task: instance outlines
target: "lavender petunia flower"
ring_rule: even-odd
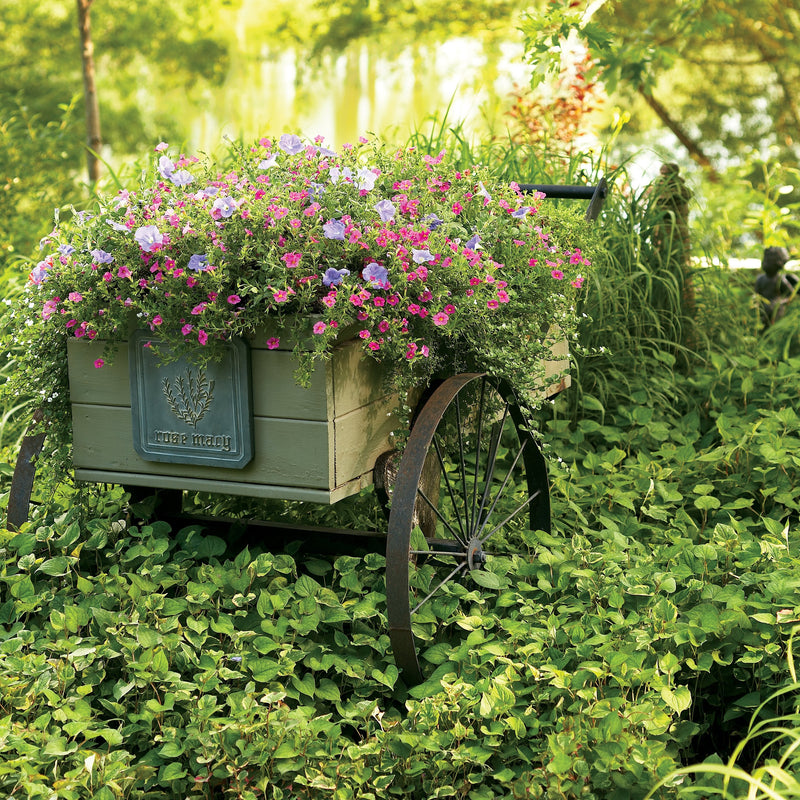
[[[412,249],[412,258],[415,264],[423,264],[432,261],[435,257],[431,254],[429,250],[425,249]]]
[[[337,153],[334,151],[324,147],[319,146],[317,150],[317,155],[325,157],[336,157]]]
[[[208,264],[208,259],[206,255],[198,254],[193,254],[190,258],[186,268],[196,271],[202,271]]]
[[[525,217],[528,213],[532,211],[531,207],[524,206],[519,209],[511,213],[511,216],[515,218],[521,218]]]
[[[429,230],[433,231],[441,225],[443,224],[443,220],[442,220],[435,214],[432,213],[423,218],[422,222],[427,222]]]
[[[264,170],[273,167],[277,165],[277,155],[273,155],[268,158],[261,160],[258,165],[258,169]]]
[[[479,188],[478,195],[484,197],[487,202],[492,200],[492,196],[485,187],[483,182],[479,182]]]
[[[175,185],[180,187],[188,185],[194,181],[194,177],[186,170],[182,169],[176,171],[169,176],[170,181]]]
[[[300,137],[294,134],[283,134],[280,138],[278,145],[281,149],[289,155],[294,155],[300,152],[305,148]]]
[[[123,224],[117,222],[113,220],[106,220],[107,224],[115,230],[119,232],[123,232],[127,233],[129,230],[127,226]]]
[[[308,186],[308,190],[311,201],[317,201],[321,198],[325,191],[324,185],[316,182],[311,182]]]
[[[323,233],[326,238],[334,240],[345,240],[345,227],[344,223],[338,220],[331,220],[323,225]]]
[[[385,199],[380,201],[373,206],[378,213],[382,222],[387,222],[393,219],[396,211],[394,204],[389,199]]]
[[[352,180],[353,175],[352,170],[348,167],[342,168],[334,167],[330,169],[330,179],[332,183],[336,184],[342,179],[348,179]]]
[[[465,248],[470,250],[475,251],[480,247],[480,235],[476,233],[471,239],[466,242]]]
[[[114,261],[114,256],[111,254],[101,249],[92,249],[90,253],[95,263],[101,264],[105,264],[110,263]]]
[[[220,217],[227,218],[231,218],[237,207],[236,201],[228,195],[223,197],[218,197],[214,202],[212,208],[212,213],[217,211]]]
[[[73,253],[75,249],[72,245],[66,244],[58,246],[58,250],[62,255],[67,256]]]
[[[156,226],[141,226],[135,231],[134,238],[144,252],[155,252],[163,243],[163,236],[158,230]]]
[[[165,179],[170,179],[175,170],[175,163],[167,156],[161,156],[159,159],[158,168],[159,174]]]
[[[328,268],[323,275],[323,284],[328,287],[337,285],[341,283],[344,277],[350,274],[350,271],[346,269],[338,270],[335,268]]]
[[[386,289],[390,287],[388,280],[388,270],[376,262],[371,262],[366,266],[362,272],[362,278],[370,283],[371,286]]]
[[[373,189],[378,176],[369,168],[362,168],[358,170],[357,176],[358,180],[357,187],[359,190],[370,191]]]
[[[40,261],[34,269],[30,272],[29,278],[32,283],[39,285],[47,280],[48,273],[50,266],[46,261]]]

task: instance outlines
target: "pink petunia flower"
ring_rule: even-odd
[[[562,280],[564,278],[564,274],[561,270],[555,269],[551,271],[551,275],[554,279],[558,280]]]
[[[434,325],[439,326],[443,326],[447,324],[449,320],[449,316],[443,312],[439,312],[433,315],[433,320]]]
[[[99,358],[94,361],[94,366],[97,370],[98,369],[102,368],[105,364],[104,359],[100,358]]]
[[[266,344],[268,349],[273,350],[278,348],[281,340],[277,337],[272,337],[267,340]]]
[[[208,335],[202,328],[198,333],[198,342],[202,345],[206,345],[208,340]]]
[[[322,322],[323,321],[319,321],[313,325],[313,333],[318,335],[323,333],[327,327],[326,323]]]
[[[233,294],[228,296],[227,301],[228,303],[233,305],[241,302],[241,298],[237,294]]]

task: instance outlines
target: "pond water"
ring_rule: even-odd
[[[342,53],[325,55],[311,64],[298,49],[272,50],[266,46],[244,49],[234,55],[224,85],[200,87],[189,95],[173,98],[187,128],[187,140],[194,148],[214,150],[224,135],[249,140],[265,134],[299,133],[312,138],[322,134],[330,145],[337,147],[371,131],[402,143],[415,129],[430,130],[430,117],[446,118],[449,125],[463,123],[465,131],[472,136],[487,136],[489,129],[505,132],[504,113],[510,104],[510,94],[515,84],[524,85],[530,77],[522,58],[522,45],[514,42],[487,42],[475,37],[454,37],[436,44],[417,43],[391,51],[371,41],[353,43]]]

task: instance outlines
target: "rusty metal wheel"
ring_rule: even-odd
[[[395,661],[407,684],[420,683],[424,677],[417,654],[436,642],[458,609],[466,587],[479,589],[488,582],[477,575],[494,554],[509,554],[522,550],[522,530],[550,530],[549,492],[545,460],[510,386],[478,372],[449,377],[427,400],[414,422],[393,486],[387,543],[387,600],[390,635]]]

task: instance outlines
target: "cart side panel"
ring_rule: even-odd
[[[318,502],[333,502],[371,484],[374,460],[390,446],[390,432],[397,425],[390,413],[396,403],[383,392],[381,366],[369,359],[363,359],[359,341],[337,347],[330,360],[317,366],[308,389],[297,385],[294,378],[296,363],[291,352],[255,346],[251,352],[252,364],[255,449],[253,461],[242,469],[143,460],[133,449],[127,348],[121,346],[112,364],[96,370],[93,362],[102,355],[103,343],[76,341],[69,345],[70,392],[73,406],[74,462],[78,479],[160,486],[168,475],[173,488],[197,489],[201,483],[209,491],[218,481],[219,491],[257,497],[298,497],[297,492]]]

